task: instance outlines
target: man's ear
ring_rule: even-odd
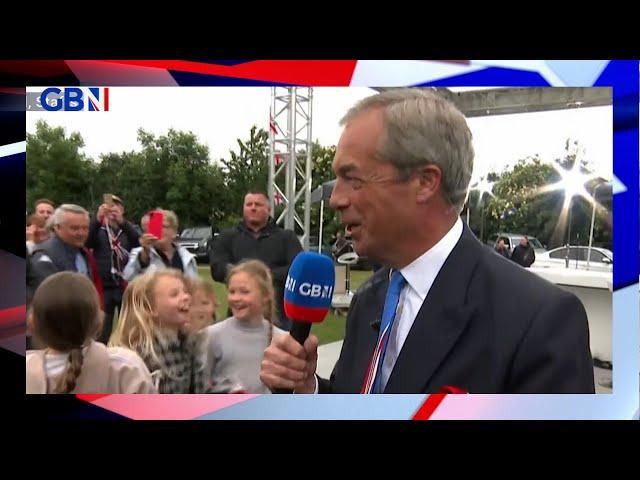
[[[415,173],[418,183],[417,196],[417,200],[420,204],[428,201],[441,190],[442,174],[442,170],[437,165],[426,165],[419,168]]]

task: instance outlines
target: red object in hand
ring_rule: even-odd
[[[163,225],[164,221],[163,220],[163,216],[164,218],[163,212],[156,211],[152,211],[150,214],[150,218],[148,228],[148,233],[153,235],[159,239],[162,239]]]
[[[466,394],[470,393],[468,391],[455,386],[449,385],[445,385],[440,388],[440,392],[438,393],[451,394]]]

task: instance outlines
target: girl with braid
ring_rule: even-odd
[[[239,263],[229,271],[227,278],[228,303],[233,315],[227,319],[206,328],[207,362],[207,370],[214,382],[219,378],[229,378],[240,383],[248,393],[271,393],[269,389],[262,383],[259,376],[264,350],[270,345],[273,335],[287,333],[273,325],[273,320],[276,315],[276,310],[273,283],[269,268],[260,260],[246,260]]]
[[[97,291],[87,276],[73,272],[60,272],[46,278],[38,288],[32,299],[29,322],[39,343],[47,347],[42,350],[31,350],[26,352],[26,393],[106,393],[156,393],[150,373],[141,358],[133,351],[121,348],[109,348],[95,340],[102,328],[102,315]]]

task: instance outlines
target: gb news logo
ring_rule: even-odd
[[[303,297],[320,298],[324,299],[328,298],[332,298],[333,290],[333,286],[318,284],[313,284],[308,282],[304,282],[297,286],[297,279],[287,276],[285,284],[285,289],[295,294],[297,289],[297,293]]]
[[[26,107],[28,111],[109,111],[109,87],[48,87],[43,89],[35,89],[27,91],[26,99],[27,103]]]

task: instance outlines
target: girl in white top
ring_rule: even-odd
[[[214,383],[223,378],[227,378],[237,382],[249,393],[270,393],[269,389],[261,382],[259,375],[264,351],[270,343],[273,335],[287,333],[273,326],[272,320],[275,315],[275,303],[273,285],[269,269],[263,262],[256,260],[249,260],[240,263],[230,270],[227,278],[228,302],[233,316],[221,322],[208,327],[205,331],[207,335],[208,370]]]
[[[34,334],[40,343],[48,347],[43,350],[31,350],[26,352],[26,393],[156,393],[150,373],[142,360],[135,352],[122,348],[108,348],[94,340],[102,328],[102,315],[97,292],[91,281],[84,275],[73,272],[59,272],[47,278],[36,291],[33,298],[29,318]]]

